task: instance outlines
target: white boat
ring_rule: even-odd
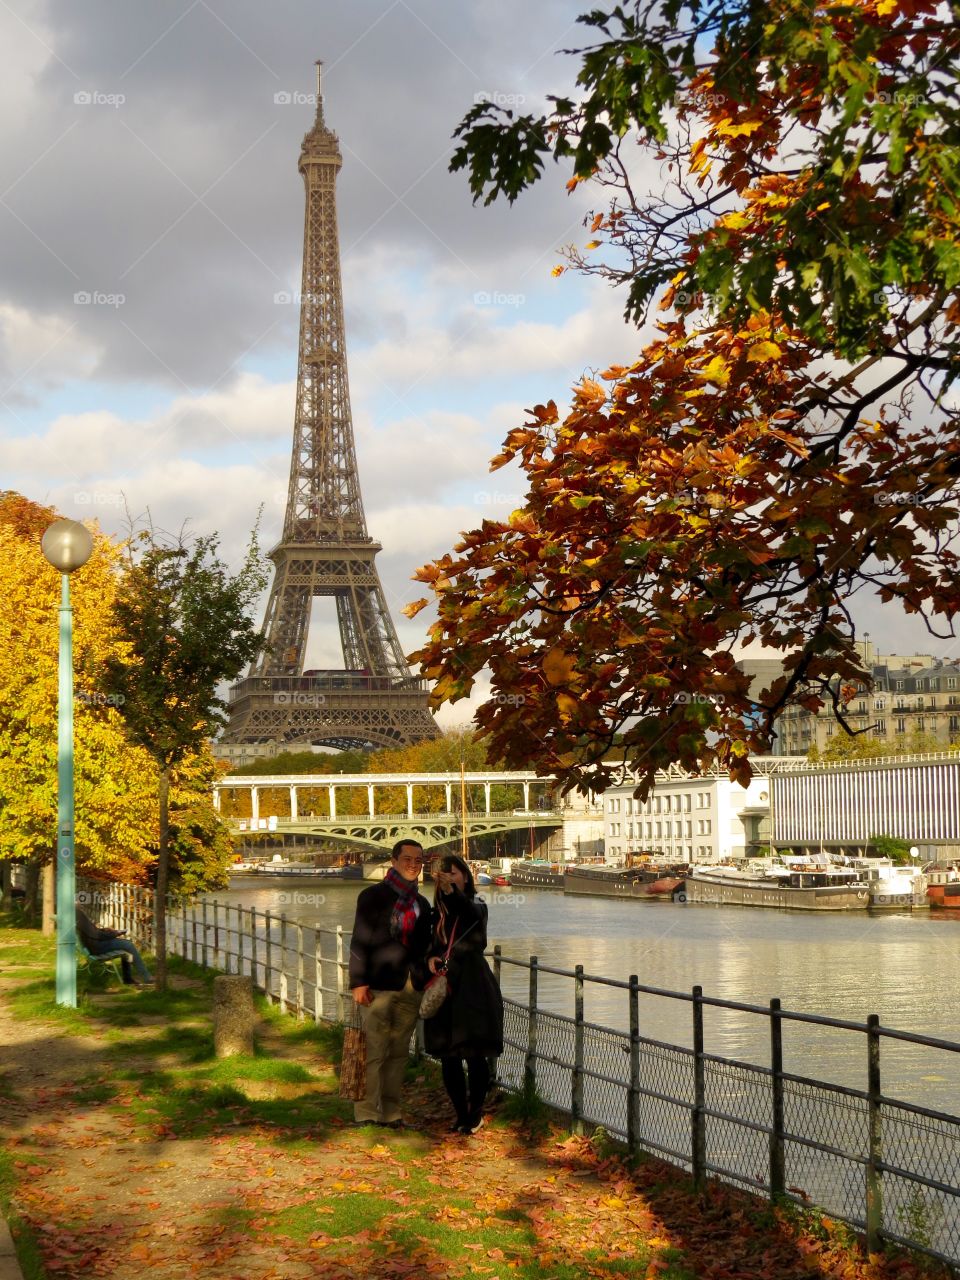
[[[909,864],[895,864],[888,857],[853,859],[851,864],[867,882],[870,898],[870,909],[903,910],[930,908],[930,901],[927,892],[929,879],[919,867]]]

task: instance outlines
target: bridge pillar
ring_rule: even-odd
[[[374,788],[373,784],[367,784],[368,811],[369,815],[372,819],[375,815],[374,794]]]
[[[407,808],[407,814],[408,818],[412,818],[414,813],[413,802],[413,784],[406,784]]]
[[[289,789],[290,797],[291,821],[298,821],[297,787],[292,784]]]
[[[221,810],[221,793],[219,787],[215,786],[213,790],[213,805],[214,809],[218,814]]]
[[[445,783],[446,809],[446,813],[449,815],[452,811],[452,783]]]
[[[259,818],[259,788],[255,786],[251,786],[251,817],[254,822],[258,822]]]
[[[530,807],[530,783],[525,781],[522,785],[523,791],[523,806],[525,811],[529,813]]]
[[[330,816],[331,819],[337,817],[336,809],[335,786],[330,784],[328,787]]]
[[[491,812],[491,785],[488,781],[483,784],[485,801],[485,813],[488,817]]]

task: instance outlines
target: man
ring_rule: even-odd
[[[76,910],[76,927],[78,936],[83,945],[91,955],[96,956],[122,952],[121,961],[123,981],[128,985],[134,984],[131,965],[136,969],[138,980],[143,983],[152,983],[153,979],[133,942],[122,937],[121,931],[96,926],[78,906]]]
[[[423,863],[423,848],[417,841],[401,840],[393,847],[390,867],[382,881],[363,890],[358,897],[350,951],[350,985],[367,1041],[366,1097],[355,1103],[355,1119],[359,1124],[371,1123],[401,1128],[400,1092],[409,1052],[409,1043],[417,1019],[425,975],[423,961],[431,939],[429,902],[416,890]]]

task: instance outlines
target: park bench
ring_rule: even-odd
[[[108,974],[112,972],[122,984],[123,978],[121,966],[122,959],[126,957],[126,953],[121,951],[110,952],[97,955],[90,953],[78,938],[77,943],[78,961],[84,961],[84,967],[92,975],[99,973]]]

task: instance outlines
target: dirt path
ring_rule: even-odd
[[[652,1162],[634,1173],[584,1139],[555,1134],[533,1144],[511,1125],[493,1122],[469,1139],[449,1135],[446,1102],[424,1076],[407,1086],[407,1113],[415,1128],[402,1132],[348,1127],[349,1106],[339,1100],[329,1054],[299,1035],[291,1018],[263,1024],[259,1059],[246,1061],[249,1078],[232,1077],[209,1057],[206,984],[175,975],[170,998],[126,990],[97,995],[84,1014],[42,1021],[11,1010],[9,998],[37,981],[31,966],[5,963],[6,943],[0,938],[0,1140],[12,1161],[12,1210],[33,1234],[48,1276],[70,1280],[107,1276],[114,1280],[301,1280],[401,1280],[406,1277],[560,1280],[622,1276],[667,1280],[842,1277],[848,1280],[909,1280],[920,1273],[851,1254],[846,1232],[813,1234],[718,1186],[698,1199],[677,1175]],[[155,1012],[165,998],[171,1012]]]

